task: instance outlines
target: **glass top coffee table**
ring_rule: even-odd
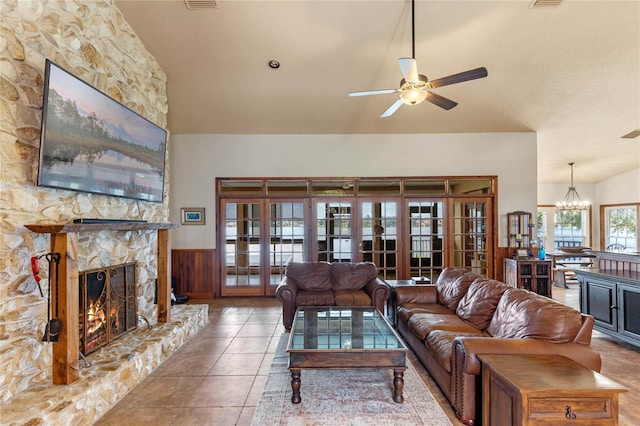
[[[392,369],[394,373],[393,383],[394,387],[393,400],[398,403],[403,403],[404,372],[406,368],[406,347],[381,313],[372,307],[306,307],[297,310],[286,349],[289,354],[289,369],[291,373],[292,403],[296,404],[301,402],[300,390],[302,369],[353,369],[357,368],[376,369]]]

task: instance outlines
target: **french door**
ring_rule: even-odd
[[[497,238],[495,210],[495,179],[490,177],[469,177],[469,178],[325,179],[300,178],[275,180],[265,179],[218,179],[218,238],[217,245],[221,296],[272,296],[290,261],[373,262],[377,267],[380,278],[392,280],[425,277],[435,282],[443,268],[450,266],[464,266],[486,277],[494,277],[494,247]]]
[[[322,200],[314,200],[314,219],[315,223],[314,230],[312,237],[314,250],[312,258],[316,261],[339,262],[349,262],[356,261],[357,257],[357,253],[355,245],[353,222],[355,218],[353,217],[354,205],[353,200],[349,199],[324,199]]]
[[[312,237],[314,250],[313,258],[317,261],[340,262],[373,262],[377,267],[379,276],[384,279],[395,279],[397,274],[399,244],[398,209],[399,201],[393,200],[360,200],[356,203],[353,199],[314,199],[314,215],[315,225]]]
[[[397,279],[401,236],[400,218],[398,217],[400,200],[388,199],[378,200],[360,200],[359,209],[358,261],[373,262],[377,267],[379,277],[383,279]]]
[[[493,276],[493,264],[492,259],[493,247],[492,204],[485,198],[478,198],[474,199],[465,199],[464,201],[450,200],[451,211],[448,216],[451,222],[452,247],[448,249],[449,257],[449,264],[456,266],[461,266],[469,268],[474,272],[484,276]]]
[[[447,229],[445,220],[446,214],[444,208],[445,204],[443,199],[422,199],[420,200],[407,200],[405,209],[406,229],[407,238],[404,243],[408,254],[406,261],[407,265],[404,269],[409,271],[409,276],[402,276],[403,280],[412,277],[426,277],[434,283],[445,265],[445,233]]]
[[[303,262],[306,258],[306,215],[307,203],[303,200],[221,200],[221,221],[224,225],[224,230],[220,233],[224,243],[218,245],[223,252],[221,256],[225,261],[221,268],[221,296],[235,295],[254,296],[273,295],[285,272],[287,263],[291,261]]]

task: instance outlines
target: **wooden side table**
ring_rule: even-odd
[[[482,371],[483,404],[482,409],[483,425],[531,425],[546,424],[597,425],[618,425],[618,394],[627,391],[622,386],[566,357],[558,355],[481,355]]]
[[[522,288],[550,298],[552,297],[551,289],[552,285],[551,280],[551,261],[536,259],[504,259],[504,279],[505,283],[518,288]]]

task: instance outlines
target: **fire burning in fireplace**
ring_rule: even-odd
[[[120,265],[87,271],[80,273],[79,321],[80,339],[80,350],[84,356],[102,347],[131,330],[137,328],[137,314],[135,288],[135,263],[128,263]]]

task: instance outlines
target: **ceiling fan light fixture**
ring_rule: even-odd
[[[423,87],[424,88],[417,87],[413,87],[406,90],[402,90],[400,97],[404,104],[409,105],[414,105],[418,104],[422,102],[426,99],[427,95],[427,90]]]
[[[401,82],[400,94],[400,98],[404,104],[409,105],[414,105],[422,103],[426,98],[428,94],[427,90],[427,86],[428,80],[425,75],[418,75],[418,81],[407,81],[403,79]]]

